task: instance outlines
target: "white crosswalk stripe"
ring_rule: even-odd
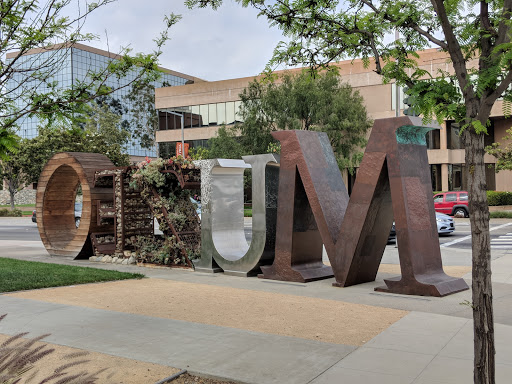
[[[497,238],[493,239],[491,239],[491,249],[507,249],[512,248],[512,233],[507,233],[506,235],[502,235]]]

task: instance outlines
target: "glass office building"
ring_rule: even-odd
[[[9,81],[7,86],[17,98],[17,107],[22,108],[28,104],[26,98],[30,97],[34,89],[41,93],[50,91],[52,86],[60,90],[69,89],[79,82],[86,81],[90,73],[98,72],[104,69],[111,60],[115,60],[116,56],[107,52],[80,44],[75,44],[71,46],[63,46],[52,47],[48,49],[31,52],[21,57],[16,63],[17,71]],[[193,77],[162,69],[163,73],[159,80],[153,84],[155,87],[183,85],[194,81]],[[19,129],[18,134],[24,138],[32,138],[38,135],[38,126],[42,123],[38,117],[25,115],[18,123]],[[125,108],[121,120],[131,121],[132,117],[130,113],[131,105],[125,97],[130,91],[130,87],[128,86],[112,93],[110,97],[119,100]],[[130,140],[126,148],[127,152],[133,156],[155,156],[157,151],[142,148],[136,140]],[[104,84],[112,88],[119,88],[134,80],[136,73],[132,72],[119,79],[113,76]],[[27,82],[27,76],[32,73],[31,68],[40,68],[43,67],[45,81],[39,80],[35,77]],[[6,59],[9,63],[9,54]]]

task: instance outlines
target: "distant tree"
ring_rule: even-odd
[[[136,140],[142,148],[153,149],[156,147],[156,142],[155,133],[158,128],[158,115],[155,106],[155,88],[154,83],[142,82],[136,82],[133,83],[128,94],[125,97],[130,104],[130,112],[132,116],[131,125],[132,139]]]
[[[242,145],[234,130],[222,125],[218,130],[216,136],[210,139],[208,143],[208,155],[210,159],[218,158],[241,159],[241,156],[249,154],[249,150]]]
[[[12,156],[11,161],[17,165],[21,169],[23,177],[23,182],[27,184],[37,182],[44,166],[47,162],[55,153],[68,151],[75,152],[88,152],[105,154],[116,166],[125,166],[129,165],[129,156],[123,150],[119,143],[109,142],[109,138],[98,132],[84,131],[76,126],[72,128],[41,128],[38,136],[32,139],[23,139],[18,152]]]
[[[497,161],[495,167],[496,172],[503,170],[512,170],[512,129],[509,129],[506,136],[502,138],[502,143],[497,142],[485,148],[487,153],[496,157]],[[503,143],[508,142],[508,145]]]
[[[251,82],[240,95],[242,103],[240,110],[244,122],[238,126],[241,134],[241,145],[252,153],[266,153],[272,140],[270,132],[278,130],[309,130],[326,132],[337,158],[340,168],[352,168],[359,165],[366,142],[366,134],[372,123],[367,113],[362,97],[347,84],[342,83],[338,73],[334,70],[317,73],[305,70],[297,74],[286,73],[280,76],[275,75]]]
[[[131,135],[127,124],[122,124],[122,116],[120,113],[116,113],[114,108],[105,102],[93,102],[89,108],[88,115],[85,119],[84,127],[86,131],[99,133],[104,136],[109,143],[118,144],[122,147],[125,146],[131,137]]]
[[[10,206],[11,210],[15,210],[15,197],[16,193],[24,187],[26,179],[24,175],[20,164],[16,161],[16,157],[19,152],[9,153],[9,160],[2,160],[0,163],[0,180],[5,180],[7,184],[7,189],[9,193],[10,197]]]

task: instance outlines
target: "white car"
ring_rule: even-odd
[[[437,230],[439,235],[449,235],[455,230],[455,226],[453,218],[445,214],[436,212],[436,218]],[[388,238],[388,243],[392,243],[396,241],[396,234],[395,223],[394,221]]]
[[[447,215],[442,213],[436,212],[436,218],[438,234],[441,235],[451,234],[455,229],[455,226],[453,218]]]

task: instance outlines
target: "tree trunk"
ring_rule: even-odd
[[[484,135],[475,133],[470,127],[464,131],[465,153],[466,165],[468,176],[469,207],[472,238],[472,303],[474,327],[474,384],[495,384],[495,360],[494,327],[492,293],[490,239],[489,228],[489,212],[486,193],[486,183],[484,157]]]
[[[11,211],[13,211],[15,210],[15,199],[16,189],[12,187],[11,183],[9,183],[10,202],[10,204]]]

